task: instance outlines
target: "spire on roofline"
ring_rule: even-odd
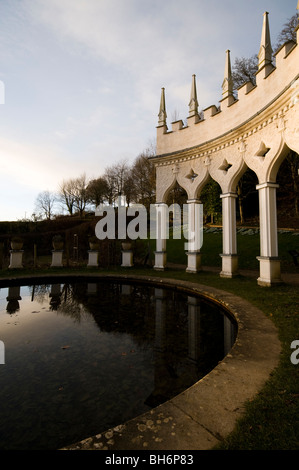
[[[272,61],[273,50],[271,44],[270,30],[269,23],[268,12],[266,11],[263,16],[263,22],[260,47],[258,55],[258,72],[263,71],[266,77],[274,68]],[[226,50],[226,56],[224,78],[222,85],[222,101],[225,101],[229,107],[235,100],[233,86],[232,72],[231,67],[230,50]],[[189,115],[188,120],[195,123],[199,121],[198,106],[196,83],[196,76],[194,73],[192,76],[191,92],[189,104]],[[167,125],[166,121],[167,117],[165,101],[165,88],[161,88],[161,92],[160,107],[158,117],[158,127],[164,126],[167,130]],[[299,22],[299,0],[298,1],[297,5],[298,17],[298,24]]]
[[[260,49],[258,55],[258,69],[260,70],[264,67],[268,65],[272,65],[272,54],[273,52],[271,44],[270,32],[268,16],[270,14],[267,12],[264,13],[263,21],[263,25],[261,39]]]
[[[223,98],[228,98],[228,97],[233,95],[233,84],[231,66],[230,54],[230,50],[227,50],[226,53],[225,70],[224,75],[224,79],[222,85],[222,94]]]
[[[165,88],[162,88],[161,91],[160,107],[158,116],[159,118],[158,122],[158,126],[165,126],[167,125],[166,122],[167,117],[165,101]]]
[[[193,74],[192,79],[191,92],[189,104],[189,117],[193,117],[198,115],[198,102],[197,98],[196,81],[196,76],[197,75]]]

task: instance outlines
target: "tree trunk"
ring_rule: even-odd
[[[243,204],[243,200],[241,184],[238,184],[237,188],[238,200],[239,209],[240,219],[240,223],[243,224],[244,222],[244,215]]]
[[[290,166],[292,183],[293,184],[294,196],[294,207],[296,216],[298,216],[299,214],[299,200],[298,191],[297,176],[299,164],[298,166],[298,161],[299,155],[292,151],[287,158],[288,161]]]

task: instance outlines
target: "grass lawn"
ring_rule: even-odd
[[[284,284],[270,288],[258,286],[255,277],[240,276],[232,279],[226,279],[220,278],[218,273],[203,271],[196,274],[187,274],[184,269],[169,269],[162,272],[157,272],[150,268],[140,267],[130,268],[126,270],[120,267],[115,267],[109,271],[152,276],[166,277],[200,283],[208,285],[231,292],[242,297],[258,307],[272,320],[278,329],[282,349],[279,366],[272,372],[270,378],[254,399],[246,404],[246,412],[244,416],[238,423],[234,431],[218,448],[228,450],[299,450],[299,366],[292,363],[290,359],[292,351],[291,344],[293,340],[299,340],[299,306],[298,285]],[[259,253],[259,235],[244,235],[238,234],[239,267],[243,269],[258,269],[258,263],[256,257]],[[221,259],[219,255],[221,251],[222,238],[220,233],[209,233],[204,235],[202,263],[205,266],[221,266]],[[280,234],[279,239],[279,252],[281,259],[282,271],[296,273],[299,277],[299,272],[288,252],[292,249],[299,249],[299,237],[288,234]],[[168,260],[174,263],[186,265],[186,256],[183,246],[184,240],[168,240]],[[27,269],[14,272],[14,276],[25,274],[56,273],[50,269]],[[75,268],[80,272],[92,273],[94,271],[83,266]],[[12,274],[6,269],[1,271],[0,276],[4,277]],[[68,269],[64,268],[57,271],[67,273]]]
[[[251,235],[244,235],[237,233],[237,245],[239,268],[257,270],[259,269],[259,263],[256,258],[260,253],[260,238],[259,233]],[[221,266],[221,258],[219,255],[222,251],[222,232],[216,232],[214,233],[204,233],[203,238],[203,244],[201,249],[202,255],[202,266]],[[278,235],[278,243],[279,257],[281,260],[281,270],[296,273],[296,268],[294,264],[293,259],[289,253],[289,250],[299,250],[299,235],[293,235],[291,231],[290,233],[283,233]],[[171,239],[167,240],[167,260],[172,263],[185,265],[188,261],[184,247],[186,241],[183,237],[180,239]],[[155,249],[155,241],[151,239],[151,245],[153,252]]]

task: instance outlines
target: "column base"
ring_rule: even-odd
[[[186,253],[188,258],[187,269],[186,267],[186,272],[191,273],[196,273],[201,270],[201,253],[199,252],[190,252],[190,251]]]
[[[160,251],[162,252],[155,252],[155,264],[153,268],[156,270],[161,270],[161,271],[165,269],[166,263],[167,253],[164,251]]]
[[[98,267],[98,258],[99,252],[95,250],[89,250],[88,253],[88,262],[87,267]]]
[[[131,250],[123,250],[122,253],[122,262],[121,267],[133,267],[133,251]]]
[[[23,268],[22,260],[23,256],[23,250],[11,250],[10,253],[10,262],[9,269],[19,268]]]
[[[279,258],[275,257],[266,257],[260,256],[256,258],[260,261],[260,275],[257,281],[258,285],[263,286],[270,287],[273,285],[282,284],[280,268],[280,262]]]
[[[52,253],[52,262],[51,267],[63,267],[62,258],[63,254],[63,250],[53,250]]]
[[[236,254],[220,254],[220,255],[222,259],[222,270],[220,273],[220,277],[225,278],[230,278],[234,277],[238,275],[238,255]]]

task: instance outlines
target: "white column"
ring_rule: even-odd
[[[236,200],[237,196],[236,193],[225,193],[220,196],[222,199],[222,210],[223,232],[223,252],[220,256],[222,257],[222,270],[219,276],[223,277],[230,278],[237,274],[238,266],[237,248],[236,225]]]
[[[156,241],[155,262],[154,269],[159,270],[164,270],[166,263],[166,241],[168,234],[167,228],[168,216],[168,209],[167,204],[163,203],[158,203],[154,206],[156,206]]]
[[[201,254],[200,249],[202,245],[202,241],[203,225],[201,205],[200,201],[196,199],[192,200],[188,200],[188,234],[187,253],[188,261],[187,265],[186,272],[193,273],[198,272],[201,268]]]
[[[256,186],[259,192],[260,233],[260,256],[257,258],[260,263],[260,275],[258,279],[258,284],[262,286],[270,286],[281,281],[280,270],[280,261],[278,257],[277,217],[276,200],[276,189],[279,184],[267,182]]]

